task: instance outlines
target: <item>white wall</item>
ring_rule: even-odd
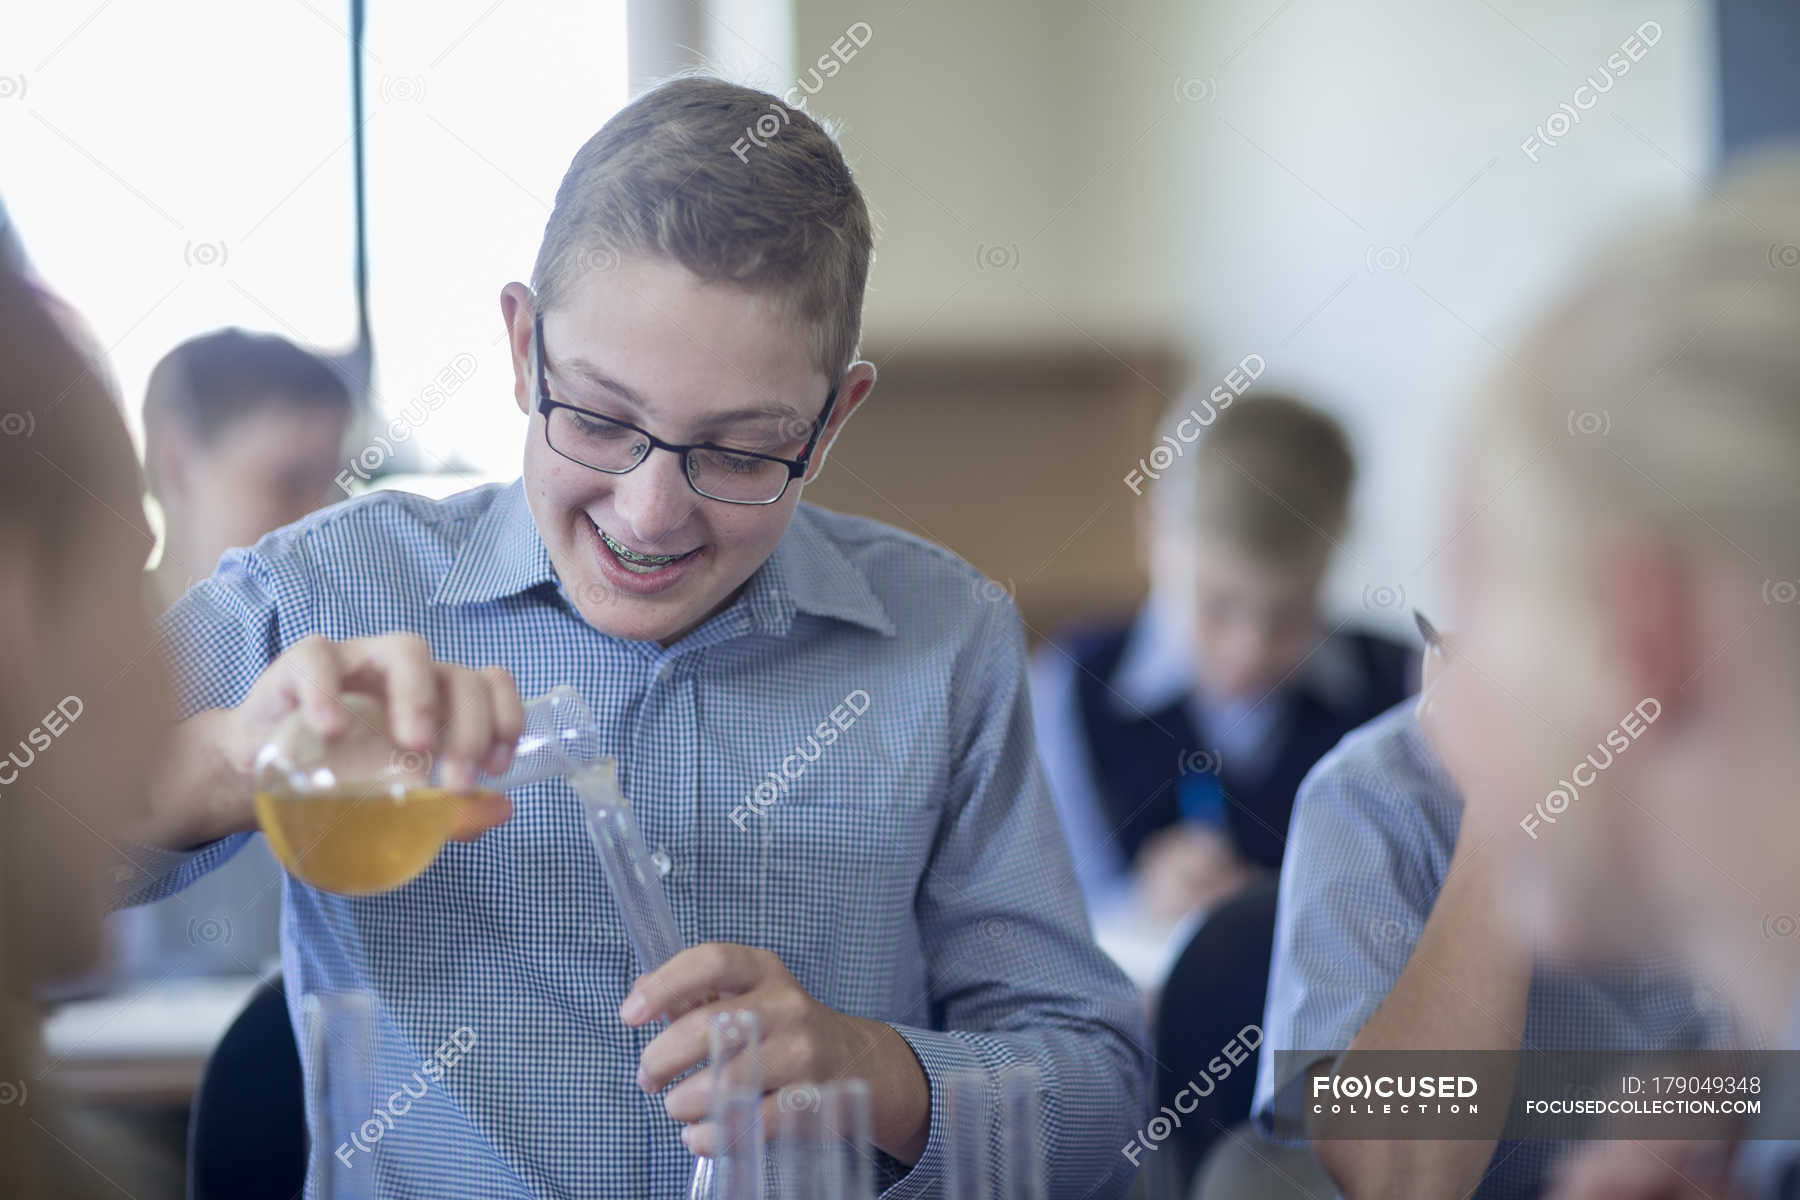
[[[1629,4],[1510,0],[1471,4],[1383,0],[1356,6],[1300,3],[1287,7],[1218,77],[1217,122],[1196,141],[1188,168],[1207,183],[1187,295],[1190,330],[1231,356],[1254,349],[1268,358],[1271,371],[1331,399],[1357,436],[1366,469],[1357,531],[1340,566],[1337,593],[1347,603],[1396,598],[1437,607],[1439,552],[1448,534],[1440,498],[1451,468],[1447,455],[1472,384],[1506,352],[1520,325],[1588,248],[1634,212],[1670,202],[1700,186],[1709,164],[1713,125],[1712,36],[1708,6],[1671,0]],[[1601,96],[1559,143],[1528,155],[1520,146],[1591,75],[1604,86],[1603,63],[1647,20],[1660,25],[1660,38]],[[1193,38],[1212,47],[1237,46],[1247,20],[1203,15]]]
[[[882,223],[867,319],[871,347],[1005,340],[1132,342],[1168,335],[1213,362],[1262,353],[1274,378],[1308,387],[1348,421],[1365,461],[1359,520],[1333,588],[1340,600],[1436,604],[1445,456],[1466,393],[1581,248],[1641,207],[1693,191],[1708,169],[1713,123],[1710,8],[1681,0],[1560,4],[1550,0],[1420,0],[1089,3],[1085,0],[882,0],[850,6],[795,0],[795,61],[812,62],[853,19],[870,23],[873,39],[811,102],[814,110],[842,119],[845,144]],[[1647,20],[1662,34],[1558,145],[1529,160],[1520,143],[1604,63]]]

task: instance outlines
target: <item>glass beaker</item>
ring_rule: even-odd
[[[346,895],[371,895],[403,886],[430,866],[453,831],[468,792],[444,786],[432,755],[397,749],[391,739],[388,710],[380,698],[350,692],[339,699],[351,716],[342,732],[327,739],[316,733],[298,710],[288,715],[256,756],[254,776],[256,813],[272,850],[294,876],[318,888]],[[476,791],[502,792],[581,768],[599,757],[599,732],[591,712],[574,689],[563,685],[525,704],[525,723],[511,766],[501,776],[477,776]]]

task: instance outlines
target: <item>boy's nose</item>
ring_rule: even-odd
[[[612,500],[613,509],[627,524],[630,535],[638,544],[635,548],[656,551],[681,551],[691,547],[666,545],[665,540],[685,522],[702,499],[686,481],[680,455],[655,448],[639,466],[617,479]]]

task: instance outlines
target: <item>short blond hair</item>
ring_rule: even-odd
[[[1800,351],[1800,157],[1789,152],[1751,161],[1731,172],[1709,196],[1675,219],[1659,221],[1605,248],[1531,331],[1485,395],[1477,434],[1494,488],[1534,464],[1548,474],[1534,474],[1529,487],[1507,489],[1511,508],[1528,510],[1541,545],[1579,542],[1592,525],[1640,523],[1711,545],[1726,544],[1783,573],[1800,565]]]
[[[1211,417],[1192,448],[1176,459],[1154,494],[1158,523],[1173,532],[1197,531],[1209,534],[1261,561],[1284,563],[1329,554],[1346,529],[1355,475],[1355,458],[1343,427],[1331,416],[1290,394],[1257,391],[1237,398],[1229,407],[1204,406]],[[1198,411],[1193,403],[1177,402],[1163,424],[1171,428]]]
[[[816,360],[832,382],[856,359],[874,234],[867,206],[836,141],[817,121],[768,93],[695,74],[667,81],[625,106],[578,150],[560,185],[533,271],[532,284],[539,312],[554,307],[580,272],[614,265],[621,254],[648,253],[671,259],[706,281],[727,281],[778,295],[813,335]],[[745,135],[754,128],[762,131],[753,145]]]

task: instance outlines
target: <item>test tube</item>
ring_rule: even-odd
[[[1043,1085],[1041,1073],[1036,1066],[1017,1062],[1001,1070],[999,1080],[1001,1125],[1005,1160],[1000,1175],[1000,1200],[1045,1200],[1047,1194],[1041,1143],[1043,1112]]]
[[[565,777],[581,800],[592,840],[601,860],[604,874],[643,974],[654,971],[685,947],[658,873],[630,809],[618,785],[616,759],[603,755],[588,764],[567,771]],[[698,1157],[690,1184],[688,1200],[757,1200],[761,1191],[744,1191],[742,1183],[710,1159]],[[757,1032],[755,1015],[747,1013],[721,1014],[709,1032],[715,1065],[745,1049],[756,1049]],[[757,1098],[760,1104],[760,1054],[755,1057]],[[760,1173],[760,1121],[757,1168]]]
[[[365,1123],[374,1120],[377,1137],[384,1129],[375,1118],[375,1023],[373,999],[367,992],[310,993],[302,998],[302,1018],[310,1068],[306,1078],[306,1104],[312,1136],[310,1175],[317,1200],[376,1200],[374,1153],[365,1156],[353,1152],[348,1163],[336,1155],[335,1148],[358,1145],[353,1136]]]
[[[783,1200],[874,1200],[873,1163],[871,1156],[871,1108],[869,1087],[865,1080],[856,1079],[784,1088],[778,1098],[777,1168]]]
[[[711,1118],[717,1133],[717,1153],[713,1158],[697,1157],[688,1200],[763,1200],[764,1131],[761,1116],[763,1086],[759,1020],[752,1011],[725,1011],[714,1017],[709,1028],[710,1061],[708,1067],[712,1091]]]
[[[987,1098],[988,1082],[985,1073],[975,1070],[959,1070],[946,1073],[941,1084],[945,1102],[945,1125],[949,1133],[946,1196],[957,1200],[993,1200],[991,1165],[992,1151],[989,1135],[992,1116]]]
[[[582,801],[591,837],[599,853],[608,887],[615,899],[642,973],[653,971],[682,950],[684,944],[657,871],[630,809],[618,786],[616,761],[607,755],[584,767],[568,772],[567,779]]]

